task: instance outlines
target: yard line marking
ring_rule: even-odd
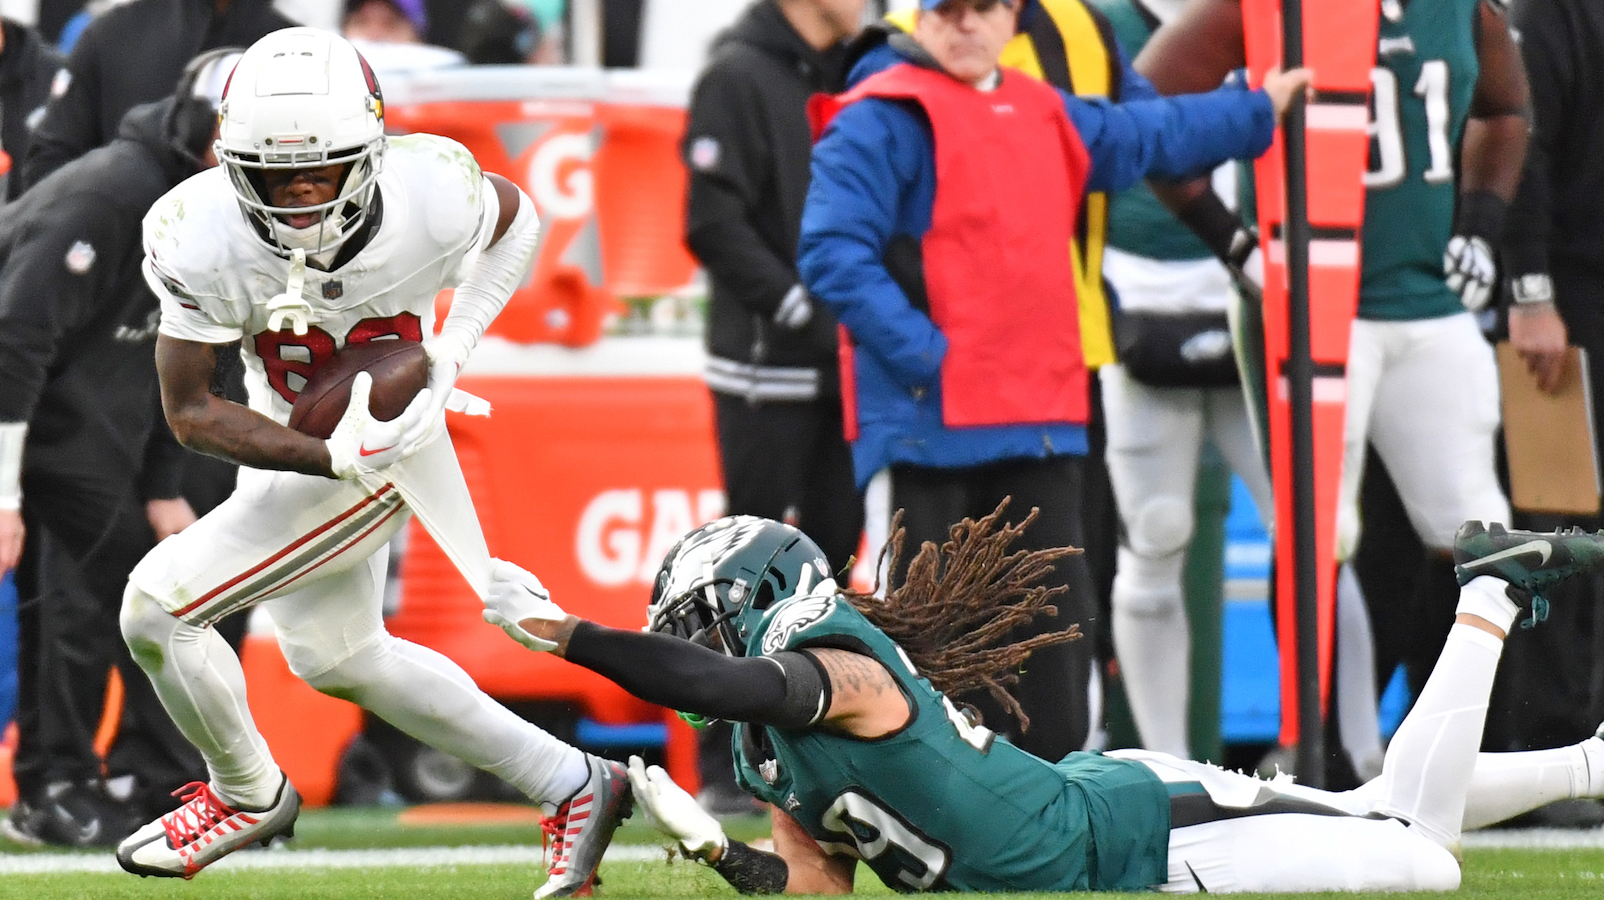
[[[512,864],[544,866],[540,847],[515,845],[454,846],[349,850],[280,848],[236,852],[207,868],[213,871],[378,868],[416,868]],[[1467,849],[1604,849],[1604,830],[1528,829],[1524,830],[1487,830],[1465,834],[1461,845]],[[13,875],[79,873],[122,873],[110,851],[97,853],[45,853],[0,854],[0,876]],[[605,862],[650,862],[666,860],[664,847],[650,845],[614,845],[606,851]]]
[[[543,866],[542,850],[537,846],[499,846],[427,847],[353,850],[279,848],[236,852],[207,867],[211,871],[378,868],[406,868],[511,864]],[[98,853],[68,853],[0,854],[0,875],[76,873],[121,873],[113,853],[106,851]],[[608,862],[644,862],[666,860],[666,852],[662,847],[646,845],[622,845],[609,847],[604,859]]]

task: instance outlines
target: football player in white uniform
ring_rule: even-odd
[[[145,219],[146,275],[163,311],[156,353],[166,417],[185,446],[241,463],[238,488],[227,501],[180,535],[159,545],[133,570],[121,615],[123,635],[175,721],[207,759],[210,781],[189,785],[180,808],[141,828],[118,848],[119,862],[131,873],[187,877],[238,847],[291,832],[300,801],[251,721],[239,659],[210,626],[227,614],[261,603],[292,671],[320,691],[355,702],[418,739],[502,777],[537,801],[556,805],[556,846],[549,879],[535,896],[562,896],[585,890],[628,798],[624,768],[568,746],[491,700],[449,658],[386,633],[381,616],[385,544],[415,511],[483,597],[490,563],[443,419],[458,370],[529,268],[539,228],[533,205],[510,181],[483,173],[463,146],[438,136],[384,137],[382,96],[372,71],[350,43],[329,33],[294,27],[273,33],[249,48],[234,71],[221,108],[219,167],[185,182],[158,201]],[[427,342],[430,386],[394,421],[376,421],[368,411],[369,377],[358,375],[349,406],[330,440],[319,440],[286,427],[293,400],[319,366],[349,343],[397,337]],[[237,346],[247,365],[250,407],[227,402],[207,391],[217,353]],[[433,297],[453,285],[456,297],[438,335],[434,337]]]

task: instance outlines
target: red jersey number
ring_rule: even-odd
[[[336,340],[320,327],[310,326],[306,335],[298,335],[291,331],[264,331],[254,337],[254,351],[263,362],[270,386],[288,403],[294,404],[300,390],[291,386],[289,377],[292,373],[301,377],[302,386],[336,353]],[[344,346],[380,339],[393,338],[422,342],[421,318],[411,313],[402,313],[392,317],[362,319],[346,335]]]

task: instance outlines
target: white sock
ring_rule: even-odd
[[[1466,800],[1463,824],[1465,830],[1485,827],[1558,800],[1597,796],[1604,785],[1604,743],[1595,737],[1569,747],[1523,752],[1483,753],[1478,755]]]
[[[1127,699],[1144,748],[1189,759],[1188,722],[1190,671],[1190,632],[1183,599],[1181,580],[1184,551],[1161,559],[1143,558],[1123,547],[1118,552],[1118,571],[1113,588],[1112,613],[1113,642]]]
[[[1507,634],[1520,614],[1520,608],[1507,594],[1508,583],[1492,576],[1478,576],[1461,588],[1456,614],[1475,615],[1498,627]]]
[[[1388,747],[1382,778],[1382,798],[1377,810],[1410,822],[1413,829],[1445,848],[1458,842],[1464,818],[1467,792],[1476,766],[1490,690],[1504,642],[1492,634],[1470,625],[1455,624],[1422,692]]]
[[[1336,619],[1336,649],[1338,656],[1334,672],[1340,742],[1361,782],[1369,781],[1381,773],[1384,757],[1377,702],[1373,638],[1361,588],[1350,563],[1343,563],[1338,572]]]
[[[515,714],[486,695],[455,662],[433,650],[386,634],[338,665],[341,694],[415,738],[500,777],[537,802],[561,803],[588,780],[589,770],[583,753]],[[307,678],[315,687],[323,679]]]
[[[122,611],[122,629],[133,655],[152,682],[153,687],[176,726],[201,753],[208,767],[212,787],[227,805],[257,810],[272,804],[284,779],[253,721],[246,700],[245,677],[236,653],[214,629],[185,624],[162,610],[154,600],[131,586]]]

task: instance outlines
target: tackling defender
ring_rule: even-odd
[[[236,493],[189,529],[155,548],[132,572],[121,615],[123,635],[175,721],[206,758],[211,781],[189,785],[181,808],[141,828],[118,848],[118,860],[130,873],[188,877],[238,847],[291,832],[300,801],[251,720],[239,660],[210,625],[231,612],[260,604],[269,614],[290,669],[317,689],[361,705],[418,739],[496,774],[538,801],[557,803],[557,838],[551,876],[536,897],[570,895],[588,887],[602,850],[628,801],[623,766],[584,755],[495,703],[445,656],[387,634],[380,613],[386,563],[379,551],[416,509],[444,545],[484,548],[443,417],[461,364],[528,269],[539,228],[532,202],[504,178],[484,174],[464,147],[438,136],[384,137],[382,96],[372,71],[348,41],[311,28],[273,32],[248,49],[234,70],[222,101],[218,168],[184,182],[159,201],[145,219],[146,277],[163,306],[156,358],[167,419],[183,444],[242,464]],[[286,428],[293,402],[308,378],[343,345],[387,338],[428,340],[429,385],[395,421],[376,421],[367,410],[371,378],[358,375],[347,412],[328,441]],[[217,353],[237,348],[247,365],[249,409],[207,392]],[[453,285],[457,294],[439,336],[434,338],[433,297]]]
[[[616,630],[568,616],[517,566],[498,561],[486,615],[528,648],[549,651],[608,676],[645,700],[734,722],[738,778],[748,791],[775,806],[774,855],[735,842],[658,768],[630,761],[635,800],[657,825],[743,892],[845,893],[860,859],[896,890],[1028,891],[1157,889],[1178,892],[1454,889],[1461,873],[1453,851],[1462,832],[1561,797],[1604,795],[1604,740],[1530,753],[1477,754],[1487,700],[1503,639],[1535,595],[1567,576],[1604,566],[1604,533],[1531,534],[1466,522],[1455,539],[1461,597],[1448,644],[1422,694],[1392,742],[1381,777],[1351,792],[1333,793],[1244,775],[1154,752],[1072,753],[1056,764],[1025,753],[959,711],[945,693],[984,685],[998,694],[1029,648],[1016,646],[978,653],[990,633],[1007,633],[1011,615],[1035,616],[1056,592],[1037,583],[1059,551],[1007,552],[1022,525],[993,532],[1002,510],[977,523],[965,520],[940,552],[928,542],[910,565],[908,579],[884,600],[837,588],[818,547],[793,527],[756,517],[727,517],[690,533],[668,552],[650,606],[651,634]]]

